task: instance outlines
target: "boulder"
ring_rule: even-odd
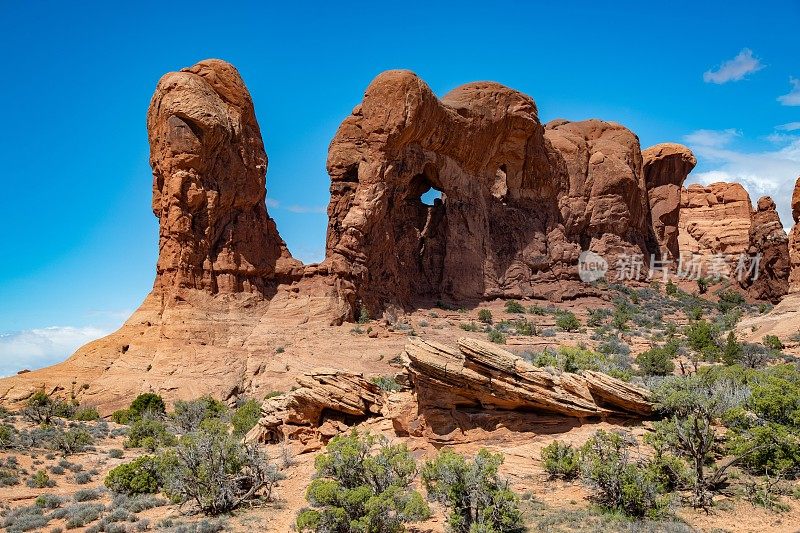
[[[690,149],[682,145],[673,143],[663,143],[649,147],[642,152],[644,174],[647,191],[653,235],[657,243],[660,257],[674,259],[679,258],[678,226],[681,203],[681,190],[686,177],[698,162]]]
[[[307,442],[313,438],[325,440],[349,427],[348,421],[352,422],[365,417],[379,414],[384,401],[383,393],[379,387],[367,380],[360,374],[329,368],[317,368],[297,378],[297,388],[285,394],[266,399],[262,405],[260,421],[246,436],[246,440],[262,442],[280,442],[287,439]]]

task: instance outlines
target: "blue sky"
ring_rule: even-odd
[[[0,134],[0,155],[3,161],[1,222],[5,232],[0,270],[0,375],[57,361],[85,341],[115,329],[141,301],[151,287],[157,250],[157,224],[150,209],[151,182],[144,114],[159,76],[209,57],[224,58],[238,67],[252,93],[270,161],[267,178],[269,209],[293,254],[308,262],[322,259],[329,183],[325,169],[326,149],[339,123],[358,102],[371,79],[384,69],[405,68],[415,71],[440,95],[465,82],[492,79],[532,95],[538,104],[542,121],[560,117],[577,120],[594,117],[621,122],[640,136],[643,147],[667,140],[691,145],[700,160],[693,181],[742,179],[754,197],[771,192],[780,206],[784,225],[790,226],[788,203],[795,176],[800,175],[800,2],[674,2],[667,4],[584,2],[408,2],[389,8],[377,2],[355,3],[252,2],[233,7],[217,2],[136,2],[127,7],[108,2],[13,2],[0,0],[0,44],[4,52],[2,97],[5,123]]]

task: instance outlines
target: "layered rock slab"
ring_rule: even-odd
[[[462,338],[456,348],[434,342],[417,339],[406,346],[407,369],[412,381],[416,402],[412,407],[398,408],[392,416],[396,431],[437,440],[450,440],[453,434],[477,428],[489,430],[502,426],[523,431],[535,431],[538,424],[563,424],[563,416],[581,420],[610,417],[647,417],[652,413],[649,391],[598,372],[586,371],[580,374],[557,373],[536,367],[519,357],[488,342]]]

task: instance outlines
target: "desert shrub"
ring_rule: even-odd
[[[259,421],[261,415],[260,411],[261,407],[261,403],[254,399],[248,399],[240,405],[233,414],[231,418],[231,422],[233,427],[234,436],[242,437],[248,433]]]
[[[204,396],[198,399],[189,401],[179,400],[175,402],[173,410],[169,417],[171,422],[180,433],[188,433],[197,430],[205,420],[216,419],[221,419],[227,412],[227,406],[221,402],[210,396]]]
[[[550,328],[543,328],[540,334],[543,337],[555,337],[556,333],[554,329]]]
[[[301,511],[296,520],[297,531],[340,532],[372,531],[399,532],[404,530],[404,524],[425,519],[430,515],[430,511],[419,493],[410,487],[417,473],[416,462],[404,444],[392,445],[385,439],[366,434],[360,434],[355,431],[348,435],[340,435],[331,440],[324,453],[315,460],[316,476],[307,490],[306,497],[311,507]]]
[[[17,439],[17,433],[14,427],[9,425],[4,424],[0,424],[0,449],[9,449],[14,447],[16,443]]]
[[[100,419],[100,415],[96,408],[92,407],[77,407],[71,419],[78,421],[96,421]]]
[[[597,351],[602,354],[609,356],[618,355],[627,357],[630,353],[630,348],[627,343],[626,343],[616,336],[611,336],[598,344]]]
[[[488,309],[480,309],[478,313],[478,320],[483,323],[487,324],[491,324],[493,321],[493,317],[491,311]]]
[[[388,392],[395,392],[401,390],[401,386],[396,380],[393,376],[380,376],[372,378],[371,382],[378,386],[382,390]]]
[[[580,471],[580,462],[578,452],[569,444],[554,441],[550,444],[542,449],[541,456],[544,468],[551,478],[570,479],[576,478]]]
[[[371,318],[368,309],[365,307],[363,305],[360,309],[359,314],[357,321],[358,324],[365,324],[369,322],[370,322]]]
[[[678,291],[678,289],[676,285],[670,280],[666,283],[665,288],[665,292],[667,296],[673,296],[677,295]]]
[[[31,396],[27,401],[25,406],[21,412],[24,418],[36,424],[49,425],[55,417],[69,417],[72,413],[72,406],[56,398],[52,398],[40,390]]]
[[[162,455],[162,477],[165,491],[173,500],[194,502],[203,513],[214,515],[230,511],[260,492],[269,500],[274,486],[281,477],[277,469],[256,445],[242,443],[239,438],[229,434],[226,426],[219,422],[206,423],[196,432],[182,437],[175,448]]]
[[[668,507],[669,501],[664,494],[664,488],[657,473],[646,461],[634,459],[631,452],[633,442],[628,436],[617,433],[611,433],[600,430],[581,448],[581,465],[582,477],[594,490],[594,499],[601,505],[606,508],[620,511],[630,516],[656,518],[662,516]]]
[[[581,322],[572,312],[568,311],[564,311],[558,313],[556,317],[556,327],[564,331],[570,332],[574,332],[579,330],[581,326]]]
[[[515,330],[518,335],[530,336],[537,335],[538,331],[534,324],[524,319],[514,321],[514,326]]]
[[[128,494],[115,494],[112,503],[112,508],[122,508],[132,513],[139,513],[146,510],[163,506],[167,504],[167,500],[152,494],[139,494],[129,495]]]
[[[79,426],[63,430],[59,429],[55,431],[47,447],[58,451],[66,455],[77,453],[83,451],[94,443],[94,439],[84,426]]]
[[[45,509],[55,509],[60,507],[65,501],[63,497],[53,494],[44,494],[37,497],[35,501],[35,505],[40,508]]]
[[[470,332],[475,332],[479,331],[479,326],[473,321],[471,321],[468,323],[461,322],[459,325],[460,329]]]
[[[506,336],[500,331],[496,329],[493,329],[488,332],[488,339],[492,342],[498,344],[506,344]]]
[[[707,292],[710,282],[711,281],[705,278],[701,277],[696,280],[698,291],[700,294],[704,294]]]
[[[105,479],[104,483],[107,488],[115,493],[132,494],[153,493],[157,492],[161,484],[159,472],[159,464],[156,458],[146,455],[137,458],[128,463],[124,463],[110,470]]]
[[[708,360],[715,360],[719,354],[719,349],[716,342],[718,331],[714,325],[706,320],[700,319],[690,324],[684,328],[684,334],[690,347],[695,351],[703,356]]]
[[[718,485],[727,467],[718,468],[709,474],[707,464],[712,461],[718,445],[714,425],[732,411],[744,405],[749,391],[731,380],[723,379],[710,381],[700,376],[666,378],[654,391],[653,396],[657,410],[665,415],[663,419],[654,423],[654,442],[688,461],[692,470],[693,506],[707,509],[711,503],[712,492]]]
[[[611,316],[611,311],[605,308],[595,308],[588,310],[587,326],[592,327],[599,327],[605,324],[606,320]]]
[[[110,450],[109,450],[108,454],[110,458],[118,459],[123,457],[125,452],[121,449],[115,448]]]
[[[510,300],[505,302],[505,308],[506,312],[511,313],[517,314],[521,313],[525,313],[525,307],[516,300]]]
[[[720,291],[717,293],[718,297],[717,308],[722,313],[726,313],[731,310],[746,305],[745,298],[739,292],[730,289]]]
[[[146,415],[157,416],[164,416],[166,413],[165,403],[160,395],[153,393],[144,393],[137,396],[132,402],[129,408],[135,418],[138,418]]]
[[[670,374],[674,371],[675,366],[672,360],[677,354],[678,346],[676,342],[671,341],[660,347],[654,347],[640,354],[636,358],[636,362],[641,372],[646,375],[657,375],[661,376]]]
[[[78,503],[62,509],[59,511],[64,511],[62,518],[66,518],[66,529],[74,529],[86,526],[92,522],[96,521],[104,510],[104,505],[97,503]],[[59,517],[63,513],[58,513]]]
[[[79,472],[75,473],[73,477],[75,484],[82,485],[86,484],[92,481],[92,476],[90,472]]]
[[[767,335],[763,337],[762,342],[764,346],[770,349],[776,350],[780,350],[784,348],[781,340],[775,335]]]
[[[455,532],[472,532],[481,531],[503,533],[521,532],[525,530],[522,514],[518,506],[518,498],[508,487],[508,483],[499,477],[498,470],[503,461],[502,454],[493,454],[482,448],[471,462],[460,455],[448,450],[442,451],[432,460],[425,463],[422,473],[423,482],[429,498],[440,503],[449,510],[447,525]]]
[[[622,299],[617,299],[615,303],[615,308],[611,316],[611,326],[620,331],[624,331],[628,329],[628,324],[635,312],[635,309],[629,303]]]
[[[10,533],[40,530],[50,522],[49,518],[44,515],[42,508],[36,505],[17,508],[10,511],[6,514],[2,523],[5,530]]]
[[[723,345],[722,354],[722,361],[727,365],[737,364],[741,362],[743,351],[742,345],[737,341],[735,332],[731,331],[727,335],[725,344]]]
[[[49,476],[45,470],[39,470],[27,481],[27,485],[32,488],[47,488],[55,486],[55,482]]]
[[[103,493],[97,489],[80,489],[73,494],[73,500],[76,502],[84,502],[97,500],[101,498]]]
[[[534,315],[543,316],[547,314],[547,310],[544,308],[538,305],[535,304],[530,306],[527,309],[527,313]]]
[[[126,448],[137,448],[141,447],[153,452],[160,446],[170,446],[174,445],[176,441],[175,436],[168,431],[166,425],[160,420],[154,418],[144,417],[135,420],[131,425],[127,434],[127,438],[123,444]]]

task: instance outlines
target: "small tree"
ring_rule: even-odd
[[[599,430],[581,449],[583,479],[595,489],[594,499],[602,506],[619,510],[630,516],[658,518],[663,514],[668,504],[668,499],[663,495],[664,490],[659,474],[648,462],[642,459],[636,460],[631,452],[635,441],[627,435]]]
[[[717,444],[714,428],[715,423],[734,408],[743,405],[749,391],[728,380],[709,381],[697,376],[667,378],[653,393],[657,409],[667,416],[662,420],[654,423],[655,434],[654,439],[677,455],[688,460],[693,470],[693,506],[707,509],[711,503],[712,493],[718,486],[725,472],[733,462],[724,465],[714,471],[709,475],[706,468],[707,463],[712,459]]]
[[[417,473],[416,463],[405,445],[390,445],[387,439],[354,431],[349,435],[341,435],[333,438],[328,445],[325,453],[315,459],[316,477],[308,488],[306,497],[313,508],[302,510],[297,517],[296,526],[299,531],[334,532],[384,532],[391,533],[404,531],[404,524],[425,519],[430,515],[430,511],[419,493],[410,487]]]
[[[743,352],[742,345],[737,340],[734,331],[730,331],[727,336],[725,344],[722,353],[722,360],[727,365],[731,365],[739,363],[741,361]]]
[[[161,485],[158,460],[154,457],[145,455],[137,458],[128,463],[124,463],[110,470],[105,479],[104,484],[111,491],[130,495],[135,494],[156,493]]]
[[[262,490],[269,500],[275,484],[282,478],[275,465],[253,444],[244,444],[237,438],[229,434],[225,425],[211,421],[196,432],[182,437],[176,447],[164,453],[162,457],[164,490],[172,498],[181,502],[192,501],[205,514],[216,515],[233,510]]]
[[[784,348],[781,340],[775,335],[765,335],[762,341],[763,345],[770,349],[775,350],[780,350]]]
[[[72,412],[72,406],[56,398],[52,398],[42,391],[38,391],[31,396],[27,401],[22,413],[24,418],[36,424],[47,425],[51,424],[53,418],[58,417],[69,417]]]
[[[227,406],[221,402],[210,396],[204,396],[198,399],[190,401],[179,400],[175,402],[174,408],[169,418],[178,431],[184,433],[188,433],[197,430],[204,420],[219,419],[227,413]]]
[[[525,530],[521,513],[518,507],[518,498],[508,487],[507,482],[499,478],[498,470],[503,461],[502,454],[493,454],[482,448],[473,461],[467,461],[464,457],[449,450],[442,451],[433,460],[426,462],[422,474],[424,484],[429,498],[441,503],[449,509],[448,525],[456,533],[482,531],[504,533],[521,532]]]
[[[230,419],[233,426],[234,436],[244,437],[259,421],[261,414],[261,403],[252,398],[247,400],[238,407]]]
[[[147,414],[158,417],[166,415],[165,403],[160,395],[153,393],[143,393],[136,397],[130,405],[130,410],[134,416],[134,418],[139,418]]]
[[[493,321],[493,317],[491,311],[488,309],[480,309],[478,313],[478,318],[480,322],[487,324],[491,324]]]

